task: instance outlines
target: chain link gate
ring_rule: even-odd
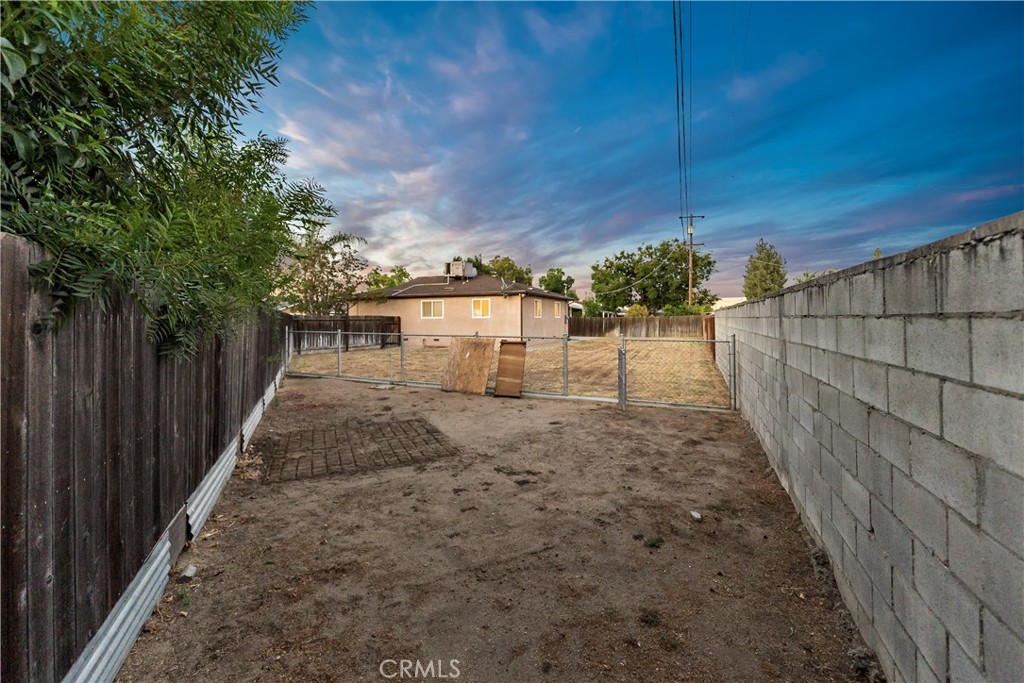
[[[522,395],[551,396],[611,402],[621,405],[667,405],[722,409],[735,408],[735,340],[674,339],[625,337],[509,337],[466,335],[429,335],[398,333],[359,333],[358,342],[341,331],[290,330],[288,372],[293,375],[330,376],[359,381],[440,388],[447,367],[450,342],[458,337],[494,340],[496,348],[490,371],[489,385],[493,386],[497,371],[497,345],[503,338],[527,342],[527,356]],[[715,349],[724,345],[729,354],[728,372],[715,364]]]

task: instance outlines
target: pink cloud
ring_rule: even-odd
[[[949,201],[954,204],[967,204],[986,201],[1024,192],[1024,184],[1014,184],[1010,185],[995,186],[953,194],[949,197]]]

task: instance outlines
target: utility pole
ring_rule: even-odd
[[[688,260],[688,305],[693,306],[693,251],[695,244],[693,240],[694,229],[693,224],[693,219],[703,219],[707,216],[688,214],[690,215],[680,217],[681,223],[688,218],[687,232],[689,241]],[[696,246],[704,246],[704,243],[696,243]]]

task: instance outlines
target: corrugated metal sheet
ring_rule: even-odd
[[[270,405],[276,393],[277,387],[276,380],[267,387],[263,397],[263,402],[265,408]]]
[[[205,524],[225,485],[228,480],[237,460],[238,439],[235,439],[222,453],[214,465],[193,493],[188,498],[186,508],[190,538],[196,538]]]
[[[142,627],[163,594],[167,584],[170,571],[170,541],[165,532],[127,589],[74,665],[63,680],[67,682],[97,683],[113,681]]]
[[[259,423],[263,413],[263,403],[259,400],[243,424],[242,431],[242,450],[245,450],[249,445],[253,435]]]

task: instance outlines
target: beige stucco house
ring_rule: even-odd
[[[418,277],[399,286],[363,293],[349,307],[349,315],[397,316],[401,318],[401,328],[404,335],[474,335],[511,337],[562,336],[568,333],[569,297],[488,275],[477,275],[472,277],[436,276]]]

